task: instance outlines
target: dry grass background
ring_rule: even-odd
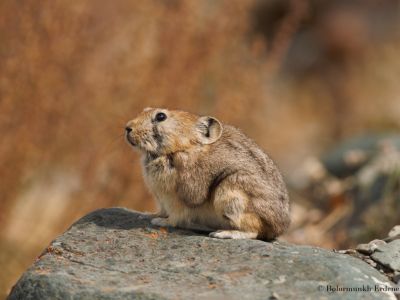
[[[98,207],[123,206],[139,210],[154,210],[150,195],[144,188],[137,156],[125,145],[122,135],[124,124],[146,106],[175,108],[216,116],[225,122],[241,127],[276,159],[289,181],[305,157],[319,154],[343,137],[373,130],[398,130],[400,126],[400,72],[398,22],[399,5],[397,1],[326,1],[320,1],[190,0],[123,0],[113,1],[97,0],[65,1],[1,0],[0,5],[0,220],[0,297],[4,296],[21,273],[53,238],[65,230],[75,219]],[[304,237],[304,242],[333,248],[335,242]],[[294,213],[307,215],[308,211],[294,209]],[[290,232],[285,238],[291,240]]]

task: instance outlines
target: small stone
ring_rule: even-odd
[[[352,249],[347,249],[346,252],[346,254],[351,254],[349,255],[353,254],[356,254],[357,253],[356,250]]]
[[[383,246],[387,244],[385,241],[377,239],[375,239],[368,243],[372,246],[371,247],[373,250],[374,251],[380,247]]]
[[[400,235],[400,225],[398,225],[394,226],[390,231],[389,230],[388,237],[394,237]]]
[[[366,244],[359,244],[356,248],[357,251],[364,254],[372,254],[377,249],[381,246],[385,245],[386,243],[385,241],[376,239]]]
[[[380,245],[377,250],[371,255],[372,259],[391,269],[391,270],[400,272],[400,240],[395,240],[391,242],[384,245]]]
[[[349,250],[337,250],[334,252],[341,254],[347,254],[347,251]]]
[[[274,292],[273,292],[271,296],[270,295],[269,300],[278,300],[279,298],[278,294]]]
[[[356,246],[356,250],[361,253],[366,254],[371,254],[372,252],[370,247],[369,244],[360,244]]]

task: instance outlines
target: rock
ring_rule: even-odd
[[[386,236],[388,230],[396,224],[400,224],[400,216],[397,205],[400,188],[399,184],[400,158],[400,135],[383,134],[385,135],[369,135],[351,138],[335,148],[321,159],[308,159],[304,165],[304,171],[299,171],[297,177],[301,179],[297,187],[325,217],[334,212],[341,212],[335,220],[335,224],[331,226],[330,234],[335,237],[336,242],[345,246],[374,238],[380,236]],[[399,227],[395,228],[390,237],[383,239],[387,242],[400,238]],[[365,244],[359,249],[365,253],[371,251],[365,249]],[[386,213],[382,218],[382,211]],[[312,223],[308,222],[304,226]]]
[[[367,244],[361,244],[357,245],[356,250],[361,253],[366,254],[372,254],[378,247],[386,244],[386,242],[382,240],[377,239],[372,241]]]
[[[322,160],[324,166],[329,172],[339,178],[346,177],[355,173],[371,159],[375,155],[380,152],[384,143],[390,143],[396,149],[400,149],[400,135],[382,134],[373,135],[372,134],[355,137],[350,138],[344,141],[323,157]]]
[[[395,271],[393,275],[393,281],[398,285],[400,285],[400,272]]]
[[[353,255],[351,254],[356,254],[356,251],[353,249],[347,249],[343,250],[333,250],[336,252],[342,254],[348,254]]]
[[[120,208],[96,210],[77,222],[65,233],[54,241],[50,245],[30,268],[25,272],[13,288],[8,299],[172,299],[295,299],[310,298],[349,299],[393,299],[394,295],[392,291],[366,293],[362,292],[331,292],[338,287],[359,288],[370,286],[373,290],[376,285],[392,287],[388,278],[360,259],[315,247],[292,245],[283,242],[272,243],[256,240],[222,240],[210,238],[204,234],[169,228],[158,228],[150,225],[150,216]]]
[[[390,231],[389,230],[388,237],[391,238],[395,237],[400,236],[400,225],[398,225],[394,226]]]
[[[360,244],[356,246],[356,250],[361,253],[366,254],[371,254],[373,252],[369,244]]]
[[[375,268],[377,265],[377,263],[371,259],[367,258],[366,258],[363,260]]]
[[[339,178],[346,177],[355,173],[371,159],[375,155],[381,150],[383,143],[391,143],[395,149],[400,149],[400,135],[381,134],[375,135],[370,134],[357,137],[350,138],[344,141],[323,157],[322,161],[326,169],[332,174]]]
[[[395,240],[391,242],[384,245],[379,246],[375,253],[373,253],[371,257],[376,261],[389,268],[394,271],[400,271],[400,240]]]
[[[388,243],[398,239],[400,239],[400,235],[396,235],[392,237],[387,237],[383,240],[387,243]]]

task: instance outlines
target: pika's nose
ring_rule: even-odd
[[[126,132],[129,133],[133,130],[132,129],[131,127],[125,127]]]

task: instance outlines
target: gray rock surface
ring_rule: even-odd
[[[388,234],[388,238],[389,236],[390,238],[400,236],[400,225],[397,225],[393,227]]]
[[[386,245],[386,242],[382,240],[376,239],[366,244],[361,244],[357,245],[356,250],[364,254],[372,254],[379,246]]]
[[[376,261],[389,268],[394,271],[396,271],[400,272],[400,240],[395,240],[391,242],[383,245],[380,245],[372,255],[371,257]]]
[[[324,165],[330,173],[340,178],[349,176],[355,173],[359,169],[366,164],[381,151],[384,144],[390,143],[394,149],[400,150],[400,135],[384,134],[368,134],[362,136],[352,137],[344,141],[323,157],[322,161]],[[364,156],[364,159],[356,159],[353,164],[348,156],[353,153],[359,156]]]
[[[209,299],[293,299],[396,299],[393,291],[373,292],[357,291],[335,292],[334,289],[370,287],[373,291],[377,286],[385,290],[393,286],[389,279],[363,261],[348,255],[313,247],[291,245],[283,243],[271,243],[255,240],[223,240],[213,239],[203,234],[183,230],[158,228],[150,225],[150,216],[120,208],[97,210],[75,223],[68,231],[51,243],[36,262],[23,275],[14,287],[8,299]]]
[[[344,210],[342,215],[335,220],[335,224],[331,228],[329,235],[336,237],[338,244],[348,245],[368,241],[378,237],[384,237],[392,226],[400,224],[400,217],[398,205],[400,188],[399,184],[400,160],[400,135],[378,134],[351,138],[342,144],[332,148],[333,150],[321,159],[314,157],[306,160],[301,168],[294,178],[293,186],[297,188],[309,201],[317,211],[326,216],[339,207]],[[393,228],[389,237],[382,239],[387,242],[400,238],[400,226]],[[304,222],[305,229],[312,227],[314,223],[310,220]],[[360,249],[364,253],[372,252],[364,244]],[[384,217],[381,212],[385,212]]]

